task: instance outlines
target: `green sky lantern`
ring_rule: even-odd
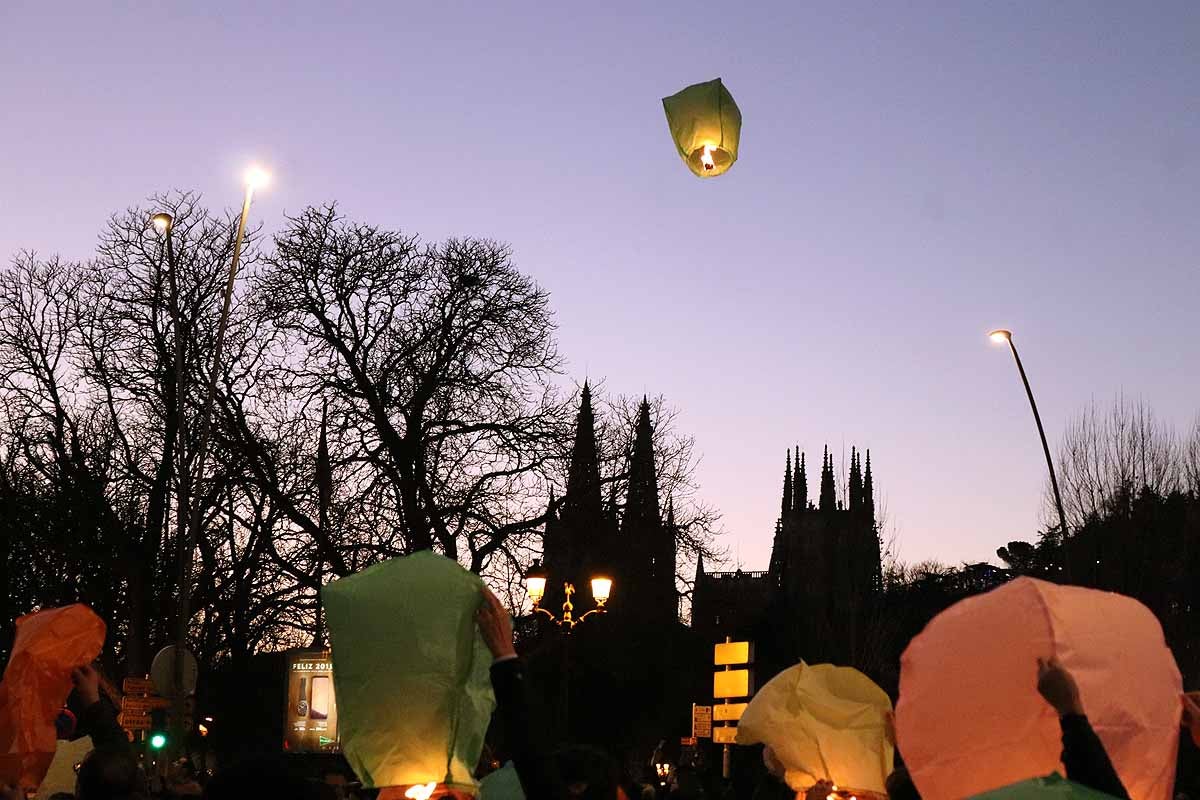
[[[476,629],[475,614],[481,602],[482,581],[450,559],[426,550],[406,557],[390,560],[329,584],[322,591],[330,629],[333,672],[343,753],[366,787],[388,787],[387,796],[419,796],[412,793],[396,795],[396,787],[433,784],[473,794],[476,786],[472,773],[482,750],[484,737],[495,703],[488,674],[492,658]]]
[[[703,178],[716,177],[727,171],[737,159],[742,117],[736,102],[721,80],[717,79],[692,85],[673,95],[662,99],[672,139],[681,157],[694,174]]]

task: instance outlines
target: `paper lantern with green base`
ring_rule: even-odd
[[[695,175],[704,178],[716,177],[727,171],[737,159],[742,120],[741,113],[732,95],[718,78],[707,82],[692,85],[662,100],[673,142],[680,156]]]
[[[324,586],[322,593],[329,624],[340,737],[345,756],[365,787],[386,788],[381,796],[418,797],[404,790],[436,783],[434,796],[475,794],[476,786],[472,774],[480,755],[495,702],[489,679],[491,656],[476,629],[475,614],[481,602],[482,581],[455,562],[427,550],[411,556],[390,560]]]
[[[1046,777],[1032,779],[973,796],[970,800],[1112,800],[1112,796],[1069,781],[1055,773]]]

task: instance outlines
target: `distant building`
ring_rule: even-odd
[[[782,666],[800,659],[854,664],[863,660],[864,651],[872,646],[870,624],[882,591],[881,553],[876,521],[870,455],[852,449],[845,501],[838,498],[832,457],[825,448],[817,503],[809,502],[805,454],[789,452],[785,470],[781,512],[777,522],[769,569],[764,572],[706,572],[702,561],[698,563],[692,599],[692,627],[713,643],[728,636],[758,640],[767,657]]]

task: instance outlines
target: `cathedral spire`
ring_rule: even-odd
[[[798,466],[796,476],[794,480],[793,497],[793,508],[798,511],[802,511],[806,510],[808,505],[807,482],[805,456],[797,445],[796,450],[796,457],[798,462]]]
[[[580,409],[577,416],[576,434],[568,474],[564,514],[569,510],[593,514],[593,520],[598,518],[603,506],[602,500],[595,429],[595,415],[592,407],[590,387],[586,379],[581,394]]]
[[[624,520],[625,529],[645,523],[657,524],[661,517],[656,469],[653,446],[653,431],[648,400],[644,398],[640,407],[635,429],[635,435],[629,463],[629,475]]]
[[[848,509],[855,512],[861,508],[863,500],[863,479],[859,453],[852,447],[850,471],[848,487]]]
[[[824,451],[819,502],[819,508],[824,511],[832,511],[836,509],[836,493],[832,461],[826,444]]]
[[[544,541],[544,564],[557,581],[583,582],[590,570],[598,564],[603,565],[610,561],[613,544],[613,530],[602,494],[591,389],[586,380],[582,388],[574,443],[570,457],[566,490],[552,524],[554,531]],[[548,595],[545,602],[552,604],[562,600]]]
[[[781,519],[785,519],[791,512],[793,507],[792,462],[791,453],[790,449],[787,454],[782,498]]]
[[[875,505],[873,493],[873,482],[870,457],[870,450],[866,450],[866,464],[862,490],[865,513],[874,525],[875,519]]]

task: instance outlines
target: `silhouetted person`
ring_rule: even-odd
[[[596,748],[581,746],[562,747],[551,754],[535,734],[541,727],[534,724],[523,665],[515,650],[511,618],[499,600],[485,587],[484,600],[477,616],[479,630],[494,659],[491,669],[491,677],[497,701],[497,709],[505,727],[513,763],[526,796],[532,800],[614,800],[624,795],[619,790],[619,771],[613,759]]]

